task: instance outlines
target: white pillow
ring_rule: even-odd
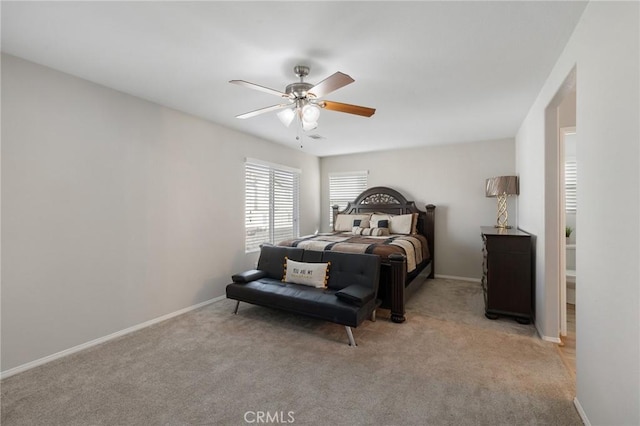
[[[360,227],[369,227],[370,214],[338,214],[335,221],[334,226],[334,231],[339,232],[344,232],[351,231],[354,226],[354,220],[360,220],[361,222]]]
[[[324,263],[309,263],[293,261],[285,257],[286,261],[284,265],[284,275],[282,281],[287,283],[291,283],[305,285],[320,288],[326,287],[328,279],[328,274],[330,262]]]
[[[393,215],[387,214],[379,214],[375,213],[371,215],[370,224],[371,228],[389,228],[392,216]]]
[[[391,217],[389,224],[390,232],[393,234],[410,234],[415,233],[414,218],[415,214],[407,214],[403,215],[396,215]]]

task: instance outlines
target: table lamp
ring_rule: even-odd
[[[508,195],[518,195],[519,193],[518,176],[499,176],[486,179],[486,197],[497,197],[497,222],[495,227],[504,229],[511,228],[508,224],[507,199]]]

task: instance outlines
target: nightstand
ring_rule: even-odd
[[[517,229],[505,229],[485,226],[480,228],[483,242],[483,274],[481,282],[484,291],[485,309],[485,316],[490,319],[496,319],[501,315],[513,317],[520,323],[526,324],[531,322],[534,317],[534,308],[535,292],[533,280],[533,251],[531,234]]]

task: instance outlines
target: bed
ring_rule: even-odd
[[[363,192],[343,210],[339,211],[337,206],[333,206],[334,233],[324,233],[281,241],[279,245],[297,247],[318,251],[327,250],[375,254],[381,257],[381,269],[379,295],[381,307],[390,310],[392,321],[398,323],[405,322],[405,302],[426,278],[434,278],[434,239],[435,205],[430,204],[426,206],[426,211],[419,210],[413,201],[409,201],[399,192],[389,187],[373,187]]]

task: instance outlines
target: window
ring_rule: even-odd
[[[575,160],[567,160],[565,163],[565,211],[571,213],[575,213],[577,210],[577,164]]]
[[[260,245],[265,242],[274,243],[285,239],[297,237],[299,233],[298,217],[299,213],[298,205],[299,191],[299,171],[285,166],[275,165],[252,159],[247,159],[245,165],[245,251],[250,252],[258,250]]]
[[[368,171],[355,171],[357,172],[333,173],[329,174],[329,209],[330,207],[329,222],[330,226],[333,226],[333,211],[332,206],[337,204],[340,211],[347,207],[348,202],[353,201],[362,192],[367,189]]]

